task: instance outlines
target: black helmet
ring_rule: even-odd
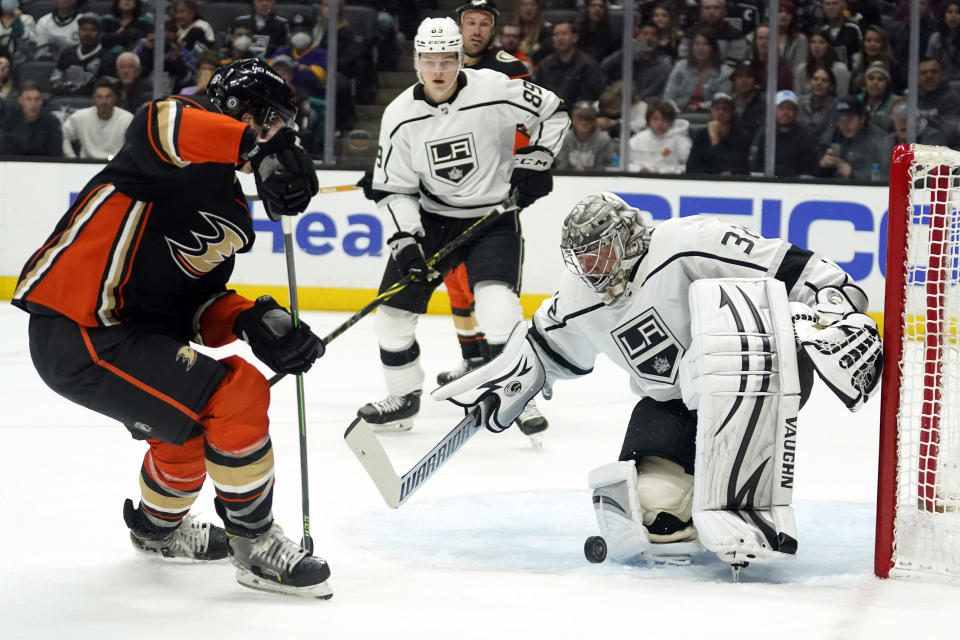
[[[234,61],[222,66],[215,70],[207,86],[208,95],[223,113],[238,119],[246,112],[251,112],[255,120],[264,128],[269,128],[278,116],[287,124],[292,124],[295,120],[297,108],[293,91],[286,84],[281,76],[259,59],[248,58]]]
[[[492,14],[495,23],[500,14],[499,10],[496,6],[494,0],[471,0],[458,7],[456,11],[458,23],[462,21],[463,14],[468,11],[482,11]]]

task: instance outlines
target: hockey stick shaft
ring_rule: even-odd
[[[387,454],[368,423],[358,418],[353,421],[344,434],[345,441],[358,459],[378,489],[388,506],[395,509],[408,500],[412,494],[416,491],[475,434],[482,428],[479,407],[475,407],[416,464],[400,477],[397,473]]]
[[[512,211],[515,207],[511,199],[477,220],[449,243],[442,248],[427,261],[427,266],[432,267],[469,241],[473,240],[488,223],[508,211]],[[323,338],[324,345],[328,344],[382,304],[408,286],[413,280],[412,275],[407,275],[381,293]],[[280,381],[286,374],[279,373],[268,379],[271,386]]]
[[[306,429],[305,404],[305,393],[302,374],[298,374],[296,378],[298,418],[299,422],[299,445],[301,480],[301,488],[303,527],[302,547],[312,554],[314,547],[312,538],[310,534],[309,505],[309,483]],[[290,311],[294,327],[300,326],[299,307],[290,216],[281,216],[281,222],[284,239],[284,249],[287,271],[290,302]]]
[[[358,190],[362,188],[354,184],[349,184],[347,185],[336,185],[320,187],[315,195],[320,195]],[[246,201],[261,201],[261,197],[257,194],[247,195],[245,193],[244,197]]]

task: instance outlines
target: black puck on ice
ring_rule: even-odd
[[[592,563],[601,563],[605,560],[607,553],[607,547],[603,538],[599,536],[591,536],[586,539],[584,546],[584,553],[587,560]]]

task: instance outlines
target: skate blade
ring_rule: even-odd
[[[532,446],[535,451],[542,452],[544,448],[543,445],[543,437],[542,433],[538,433],[529,436]]]
[[[318,584],[306,587],[297,587],[285,585],[264,579],[244,569],[238,569],[236,573],[236,580],[241,585],[254,590],[265,592],[326,600],[332,598],[333,593],[328,580]]]
[[[413,418],[408,418],[397,421],[379,424],[375,423],[369,423],[371,430],[375,433],[401,433],[410,431],[413,426]]]

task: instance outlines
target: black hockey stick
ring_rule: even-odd
[[[427,267],[433,267],[451,253],[476,237],[487,223],[505,213],[516,209],[515,199],[511,197],[475,222],[430,258],[427,262]],[[367,315],[413,282],[413,276],[407,275],[380,294],[323,338],[324,346],[328,344],[358,322]],[[269,384],[272,386],[284,378],[286,374],[279,373],[269,378]]]
[[[479,407],[473,407],[465,417],[416,464],[402,476],[398,475],[385,451],[368,423],[359,418],[355,419],[347,429],[344,435],[345,441],[368,473],[388,506],[395,509],[401,505],[482,427]]]
[[[312,555],[314,548],[313,540],[310,533],[308,463],[306,435],[305,396],[303,381],[303,374],[297,374],[296,379],[299,427],[299,442],[303,528],[302,547]],[[290,311],[294,328],[300,325],[296,275],[290,217],[281,215],[281,222],[284,240],[284,249],[287,271],[290,302]]]

